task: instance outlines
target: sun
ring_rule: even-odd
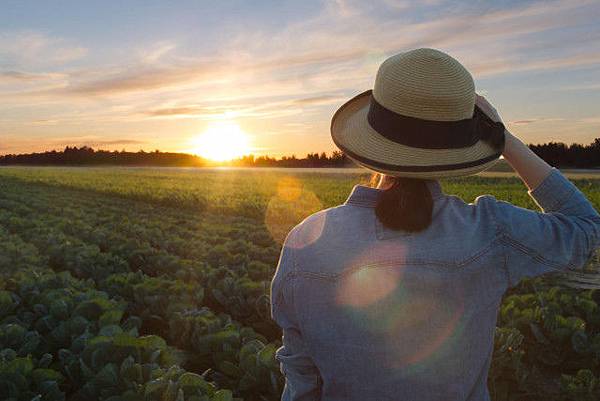
[[[235,122],[229,121],[217,121],[210,124],[202,134],[193,139],[193,147],[192,152],[201,157],[215,161],[228,161],[251,153],[250,142],[248,136]]]

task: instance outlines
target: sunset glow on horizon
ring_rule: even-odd
[[[346,100],[372,87],[378,66],[392,54],[424,46],[442,50],[459,60],[473,75],[477,92],[486,96],[498,110],[508,128],[527,143],[557,142],[589,144],[600,135],[600,27],[596,16],[600,14],[600,2],[588,0],[474,2],[441,0],[409,1],[310,0],[301,2],[241,1],[218,2],[133,0],[126,3],[66,0],[57,3],[27,0],[4,3],[0,21],[0,154],[28,153],[83,145],[106,150],[193,152],[214,158],[227,158],[247,152],[278,157],[336,150],[329,133],[331,116]],[[225,117],[235,121],[240,130],[251,134],[251,149],[232,149],[229,155],[190,144]],[[220,139],[211,139],[206,146],[221,147]]]
[[[231,121],[215,121],[209,125],[207,129],[201,134],[192,140],[194,146],[189,152],[207,159],[220,162],[233,160],[252,153],[248,136],[237,124]]]

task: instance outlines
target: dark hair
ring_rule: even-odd
[[[376,205],[375,212],[378,219],[384,226],[394,230],[399,230],[411,232],[417,232],[425,229],[430,225],[432,220],[433,200],[429,189],[425,180],[401,177],[387,177],[391,182],[391,187],[382,190]]]

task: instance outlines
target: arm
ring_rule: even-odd
[[[550,174],[552,167],[539,157],[527,146],[507,130],[505,130],[505,145],[503,153],[504,157],[517,173],[530,190],[534,189]],[[501,119],[496,109],[483,97],[477,94],[476,103],[493,121],[500,122]]]
[[[518,207],[503,201],[489,200],[496,222],[501,233],[501,240],[504,246],[505,262],[509,286],[514,286],[524,277],[531,277],[553,272],[582,269],[592,256],[595,249],[600,246],[600,217],[582,193],[556,169],[552,168],[550,172],[533,190],[527,191],[543,212],[538,212]]]
[[[515,206],[507,202],[497,201],[489,195],[477,199],[490,208],[501,234],[501,239],[505,249],[505,262],[510,286],[516,285],[522,277],[531,277],[551,272],[580,269],[584,266],[600,243],[600,217],[583,193],[556,169],[550,166],[513,135],[506,131],[506,141],[503,155],[528,187],[528,193],[540,208],[542,212],[537,212]],[[494,108],[479,96],[478,103],[491,118],[501,120]]]
[[[282,396],[282,401],[319,401],[321,397],[321,376],[310,355],[301,333],[295,311],[292,287],[288,273],[294,271],[293,249],[284,244],[276,272],[271,287],[272,317],[283,330],[282,345],[276,352],[276,359],[281,363],[281,371],[285,377],[285,385]]]
[[[504,157],[517,173],[530,191],[538,187],[545,178],[551,173],[552,167],[539,157],[527,146],[517,138],[506,130],[505,135],[506,140],[503,155]]]

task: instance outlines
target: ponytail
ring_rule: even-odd
[[[401,177],[388,177],[387,179],[391,181],[391,186],[381,192],[375,210],[376,215],[380,222],[386,227],[395,230],[399,230],[411,232],[417,232],[426,229],[431,223],[432,219],[433,201],[431,193],[424,180]]]

